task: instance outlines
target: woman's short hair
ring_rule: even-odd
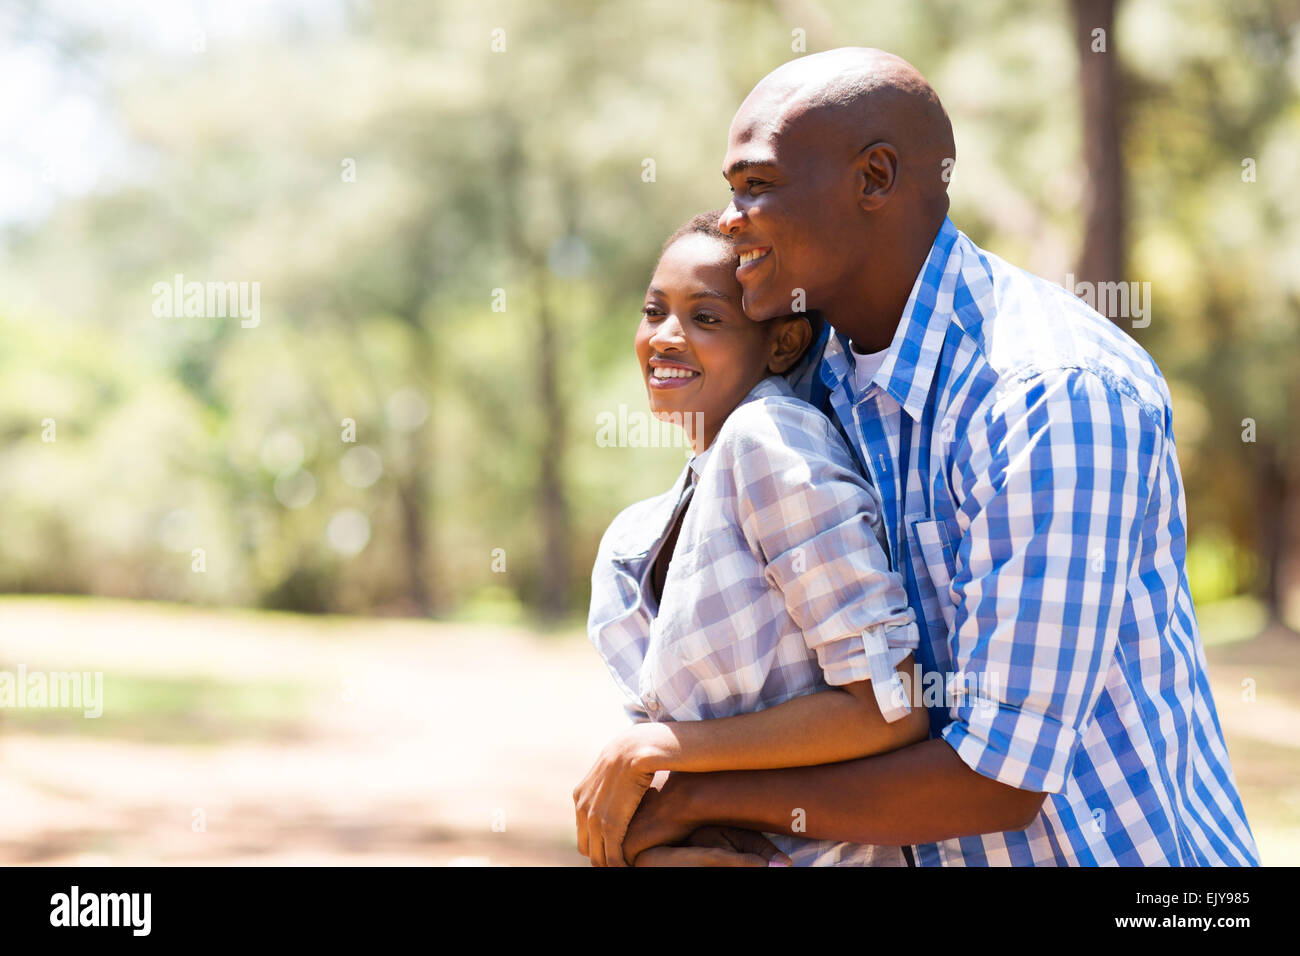
[[[661,258],[668,248],[681,238],[695,234],[704,235],[722,242],[731,249],[733,257],[738,261],[738,254],[734,252],[735,242],[733,237],[719,230],[718,222],[724,211],[719,209],[700,213],[690,219],[670,235],[661,248],[660,254]]]
[[[660,257],[678,240],[691,235],[702,235],[718,240],[729,248],[732,260],[739,265],[739,255],[735,250],[735,238],[717,228],[724,210],[719,209],[700,213],[692,217],[671,234],[661,248]],[[824,321],[819,312],[803,313],[803,317],[809,322],[811,333],[809,344],[792,366],[792,370],[797,369],[810,349],[817,341],[821,333]]]

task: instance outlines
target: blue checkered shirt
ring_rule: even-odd
[[[915,847],[920,865],[1258,865],[1258,852],[1245,817],[1213,702],[1186,573],[1186,516],[1167,385],[1153,361],[1129,336],[1064,290],[980,250],[946,218],[916,281],[886,357],[871,381],[858,390],[847,338],[826,328],[817,349],[792,376],[797,392],[834,417],[881,495],[891,561],[902,573],[922,630],[916,687],[930,712],[932,735],[942,738],[976,772],[1016,788],[1047,792],[1041,814],[1026,830],[966,837]]]
[[[895,693],[897,664],[917,647],[919,634],[901,579],[888,568],[878,494],[862,476],[850,450],[826,415],[796,397],[784,377],[768,376],[729,415],[709,449],[689,461],[670,491],[622,510],[603,536],[593,571],[588,634],[622,692],[628,715],[637,720],[703,720],[757,711],[807,693],[870,679],[884,718],[894,721],[911,711],[909,702]],[[799,865],[897,865],[903,861],[899,849],[768,834]],[[654,600],[649,578],[660,548],[685,508],[659,605]]]

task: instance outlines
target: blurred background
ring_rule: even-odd
[[[956,132],[951,218],[980,245],[1056,283],[1121,282],[1144,292],[1142,313],[1103,308],[1154,356],[1170,383],[1190,521],[1188,562],[1220,714],[1248,814],[1266,864],[1300,863],[1300,452],[1295,432],[1300,400],[1300,3],[1295,0],[991,0],[976,7],[958,0],[667,0],[632,4],[293,0],[0,4],[0,670],[102,672],[103,715],[11,704],[0,712],[0,863],[575,863],[570,790],[622,719],[611,681],[583,635],[591,565],[602,530],[623,506],[666,489],[682,466],[684,450],[601,440],[601,420],[646,411],[631,344],[645,285],[663,237],[691,214],[727,203],[720,167],[731,115],[759,77],[800,53],[847,45],[882,46],[916,63],[942,96]],[[169,291],[190,282],[236,284],[249,309],[187,309]]]

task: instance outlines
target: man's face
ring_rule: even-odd
[[[804,117],[781,129],[762,115],[766,106],[770,118],[779,108],[753,96],[743,104],[732,125],[723,169],[733,197],[719,222],[720,229],[734,237],[742,261],[735,274],[743,289],[743,308],[752,319],[763,320],[795,312],[796,289],[804,290],[806,310],[827,308],[861,252],[859,235],[852,230],[857,210],[853,168],[838,138],[826,135],[814,117]]]
[[[767,374],[772,327],[753,322],[742,312],[732,250],[723,240],[691,233],[677,240],[664,252],[647,290],[642,319],[634,342],[645,380],[652,413],[663,419],[694,424],[694,414],[700,413],[705,447],[740,400]]]

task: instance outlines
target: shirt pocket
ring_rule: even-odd
[[[942,637],[945,641],[952,633],[955,625],[956,609],[951,587],[955,566],[955,551],[945,522],[921,516],[909,516],[905,519],[909,543],[909,555],[927,626],[932,638]]]

